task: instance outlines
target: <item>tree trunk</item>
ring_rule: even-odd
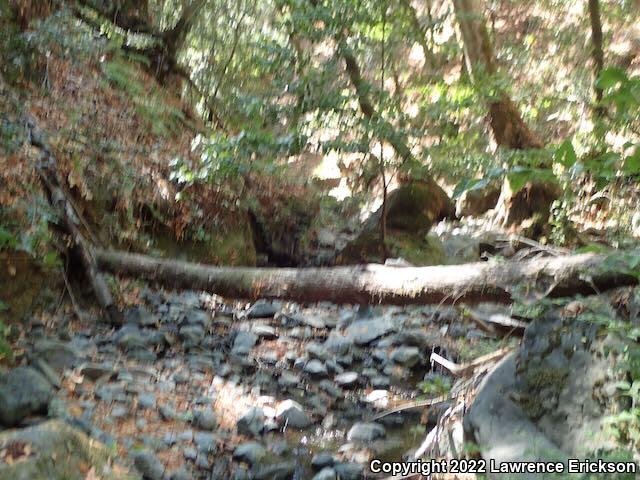
[[[121,315],[112,297],[106,281],[97,267],[93,250],[85,238],[77,224],[79,217],[67,196],[58,177],[56,160],[49,145],[47,144],[33,119],[28,119],[26,123],[29,130],[30,144],[41,151],[41,159],[36,168],[40,179],[48,195],[51,205],[60,216],[63,228],[70,237],[80,256],[80,260],[99,305],[110,322],[115,325],[122,323]]]
[[[628,259],[624,253],[615,253],[611,256],[588,254],[545,258],[521,262],[482,262],[465,265],[397,268],[374,264],[351,267],[294,269],[216,267],[114,251],[97,250],[95,254],[99,266],[112,272],[155,280],[173,287],[178,285],[195,289],[201,289],[227,297],[254,299],[261,298],[278,298],[304,302],[328,301],[337,303],[436,304],[468,303],[489,301],[507,303],[512,302],[512,290],[535,292],[536,285],[541,287],[540,296],[547,295],[555,297],[598,293],[611,288],[638,283],[638,267],[632,273],[618,273],[629,271]],[[601,269],[606,260],[617,269]]]
[[[388,142],[403,161],[409,161],[414,160],[413,154],[402,137],[393,127],[388,121],[381,117],[374,107],[369,97],[370,84],[363,79],[360,68],[354,55],[347,46],[344,41],[339,41],[338,46],[339,53],[343,58],[348,76],[356,92],[360,109],[364,116],[371,120],[376,121],[382,124],[382,134],[380,140]],[[434,195],[434,200],[439,206],[439,218],[455,218],[455,206],[447,194],[435,181],[432,177],[428,176],[422,180],[427,184]]]
[[[603,37],[600,10],[599,0],[589,0],[589,9],[591,26],[592,48],[593,69],[594,79],[594,84],[596,107],[594,111],[596,117],[601,117],[603,114],[601,103],[603,95],[602,89],[597,87],[595,83],[601,72],[604,66]]]
[[[466,69],[471,78],[472,82],[477,82],[484,76],[496,75],[498,68],[486,25],[482,6],[479,0],[453,0],[454,8],[462,38]],[[498,92],[489,103],[489,122],[497,145],[515,149],[534,149],[541,148],[545,145],[528,127],[523,120],[516,106],[505,92]]]

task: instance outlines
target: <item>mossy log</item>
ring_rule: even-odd
[[[100,268],[116,273],[145,278],[169,285],[204,290],[228,297],[254,299],[258,298],[285,299],[303,302],[328,301],[338,303],[432,304],[487,301],[511,303],[514,293],[554,297],[596,293],[619,286],[638,284],[637,272],[629,272],[628,259],[623,252],[609,255],[586,254],[545,258],[519,262],[481,262],[462,265],[400,268],[373,264],[349,267],[293,269],[281,268],[215,267],[116,251],[97,250],[94,254]]]

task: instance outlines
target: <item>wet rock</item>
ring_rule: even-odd
[[[404,346],[396,349],[392,351],[390,358],[394,363],[407,367],[411,367],[415,365],[419,362],[420,358],[420,350],[416,347],[408,347]]]
[[[354,424],[347,434],[347,438],[349,441],[360,442],[371,442],[380,438],[383,438],[386,434],[385,428],[380,424],[373,422],[360,422],[355,424]]]
[[[217,420],[214,412],[209,409],[203,409],[197,410],[194,414],[194,423],[199,429],[210,431],[214,430],[217,426]]]
[[[239,445],[233,452],[233,457],[238,460],[246,463],[252,466],[258,464],[266,455],[266,450],[260,443],[254,442],[248,442]]]
[[[143,451],[135,454],[134,457],[134,466],[142,475],[144,480],[162,480],[164,475],[165,468],[158,458],[152,453],[148,451]]]
[[[251,319],[258,318],[271,318],[277,313],[278,309],[270,302],[261,299],[256,302],[247,310],[246,314],[247,318]]]
[[[296,429],[304,429],[313,423],[311,419],[300,404],[292,400],[286,400],[279,405],[276,411],[276,417],[281,425]]]
[[[319,378],[326,377],[328,373],[326,365],[317,359],[314,359],[308,362],[307,362],[303,369],[303,371],[313,377]]]
[[[5,374],[0,375],[0,424],[7,427],[18,425],[25,417],[35,414],[46,413],[48,404],[53,394],[51,385],[42,374],[29,367],[18,367]]]
[[[252,407],[238,420],[236,426],[238,434],[252,436],[258,436],[264,428],[264,411],[258,407]]]
[[[378,317],[373,319],[363,320],[359,320],[351,324],[346,330],[345,335],[348,340],[360,346],[365,346],[382,337],[394,331],[396,328],[392,319],[385,317]]]

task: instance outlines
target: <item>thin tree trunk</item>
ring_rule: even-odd
[[[343,58],[348,76],[355,90],[361,112],[369,119],[376,121],[382,124],[382,132],[380,140],[388,142],[403,161],[409,161],[414,160],[413,154],[402,137],[393,127],[390,123],[381,117],[375,109],[369,97],[369,84],[363,79],[360,68],[354,55],[347,47],[345,41],[340,41],[338,47],[339,53]],[[438,203],[439,218],[451,217],[455,217],[455,207],[447,194],[435,181],[432,177],[428,176],[423,181],[428,184],[431,190],[434,194],[434,201]]]
[[[64,190],[57,173],[57,163],[50,146],[44,139],[34,120],[29,118],[26,123],[29,130],[30,144],[41,151],[41,159],[36,168],[40,179],[48,195],[51,205],[60,216],[63,228],[70,237],[80,256],[81,263],[99,306],[103,309],[104,314],[112,324],[122,324],[122,318],[120,313],[103,276],[97,267],[93,249],[82,233],[77,223],[80,218]]]
[[[497,74],[497,64],[486,26],[482,5],[478,0],[453,0],[455,13],[461,33],[466,67],[472,81],[477,83],[483,77]],[[505,92],[498,92],[489,103],[489,115],[490,125],[496,141],[497,145],[515,149],[533,149],[542,148],[544,144],[528,127],[523,120],[516,106]]]
[[[147,278],[173,287],[180,286],[196,289],[201,289],[227,297],[255,299],[260,298],[277,298],[303,302],[329,301],[339,303],[366,304],[370,303],[411,304],[471,303],[488,301],[508,303],[512,301],[512,291],[536,293],[536,284],[541,286],[540,296],[547,295],[554,297],[599,293],[604,290],[638,283],[638,269],[628,274],[629,264],[624,252],[615,253],[610,256],[590,254],[554,257],[517,262],[482,262],[465,265],[397,268],[374,264],[351,267],[317,268],[300,269],[282,268],[216,267],[114,251],[97,250],[95,254],[99,267],[115,273]],[[605,260],[617,268],[602,269]]]
[[[595,82],[599,76],[604,66],[603,36],[602,29],[599,0],[589,0],[589,9],[591,25],[592,49],[594,84],[596,107],[594,111],[596,117],[600,117],[604,114],[600,104],[602,100],[603,94],[602,89],[597,86]]]
[[[388,142],[403,161],[415,160],[405,141],[395,128],[376,111],[369,97],[370,84],[364,80],[358,63],[354,55],[348,47],[343,37],[339,34],[335,36],[338,53],[345,62],[345,67],[351,83],[355,89],[360,109],[363,115],[369,119],[381,123],[381,133],[379,140]],[[447,194],[435,181],[431,176],[427,176],[422,181],[428,185],[433,194],[434,210],[438,211],[438,218],[455,218],[455,206]],[[318,7],[318,0],[310,0],[311,6]]]

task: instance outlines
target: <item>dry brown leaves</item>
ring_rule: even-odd
[[[34,453],[31,444],[23,441],[15,440],[0,448],[0,462],[10,465],[23,461],[30,457]]]

